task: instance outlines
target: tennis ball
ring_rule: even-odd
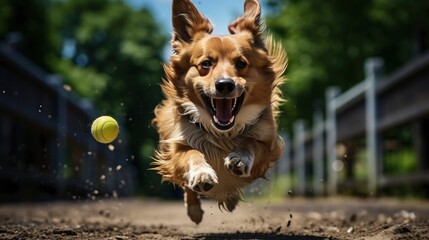
[[[95,120],[92,124],[91,128],[91,132],[95,140],[96,140],[101,143],[109,143],[114,141],[118,135],[119,131],[119,127],[117,121],[113,118],[109,116],[102,116],[95,119]]]

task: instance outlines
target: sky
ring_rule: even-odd
[[[244,4],[244,0],[191,0],[201,13],[207,17],[214,26],[213,35],[224,35],[228,34],[227,25],[243,14]],[[131,6],[137,9],[142,8],[147,8],[152,11],[153,15],[158,23],[162,26],[164,31],[171,36],[172,30],[171,10],[172,0],[123,0]],[[75,41],[71,39],[63,45],[62,55],[66,58],[71,58],[75,52]],[[164,61],[168,61],[172,51],[170,44],[167,44],[164,49],[162,54]],[[84,54],[82,54],[82,60],[87,61]],[[264,15],[263,9],[261,14]]]
[[[228,33],[227,28],[228,24],[243,13],[244,0],[191,0],[194,4],[205,16],[209,18],[210,22],[214,25],[214,30],[213,34],[219,35],[223,35]],[[158,22],[164,26],[166,32],[171,33],[172,29],[171,22],[171,8],[172,0],[126,0],[130,5],[137,8],[146,7],[150,9],[153,13]]]
[[[217,35],[224,35],[229,34],[227,26],[235,19],[243,14],[245,0],[192,0],[192,1],[199,11],[208,18],[210,22],[214,25],[214,30],[212,34]],[[171,10],[172,0],[124,0],[131,6],[137,8],[147,8],[151,10],[157,22],[163,26],[165,32],[171,36],[172,32]],[[164,62],[168,60],[172,52],[171,44],[167,44],[163,51]],[[264,7],[262,6],[262,17],[264,17]],[[261,5],[264,4],[264,0],[260,0]]]

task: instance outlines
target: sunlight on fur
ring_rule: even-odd
[[[185,204],[189,218],[197,224],[202,221],[203,212],[199,195],[217,200],[221,209],[233,211],[243,195],[240,189],[258,178],[263,178],[268,169],[279,159],[284,146],[282,139],[277,134],[277,119],[280,105],[283,101],[280,85],[284,83],[283,74],[287,65],[287,56],[281,45],[265,32],[260,20],[261,10],[257,0],[246,0],[244,4],[244,13],[227,27],[231,35],[223,36],[210,35],[214,28],[208,19],[199,12],[190,0],[173,0],[172,12],[173,30],[173,37],[171,42],[174,52],[170,59],[169,65],[164,65],[165,77],[161,86],[165,99],[156,107],[154,123],[160,136],[159,146],[154,159],[155,170],[162,175],[163,181],[168,181],[183,188]]]

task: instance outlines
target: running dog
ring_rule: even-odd
[[[173,36],[171,42],[173,50],[169,65],[164,65],[165,77],[161,86],[165,99],[156,107],[153,122],[160,136],[159,146],[154,158],[154,168],[162,177],[163,181],[168,181],[183,188],[185,204],[188,216],[197,224],[201,222],[203,215],[199,195],[217,200],[220,208],[232,212],[241,198],[242,194],[240,189],[258,178],[263,178],[268,169],[279,159],[284,146],[282,139],[277,134],[277,120],[280,105],[283,101],[280,86],[284,81],[283,74],[287,65],[287,56],[281,45],[264,32],[264,27],[261,23],[261,9],[258,0],[246,0],[244,4],[244,14],[228,25],[230,35],[222,36],[211,35],[213,27],[207,18],[200,13],[190,0],[173,0],[172,7]]]

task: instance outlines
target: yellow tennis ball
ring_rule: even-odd
[[[118,135],[119,131],[119,126],[116,120],[113,118],[109,116],[102,116],[95,119],[95,120],[92,124],[91,128],[91,132],[93,136],[98,142],[103,143],[109,143],[114,141]]]

